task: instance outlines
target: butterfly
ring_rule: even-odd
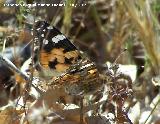
[[[33,61],[35,70],[38,74],[38,77],[46,81],[46,83],[41,83],[41,87],[43,87],[42,85],[48,86],[49,87],[54,86],[56,85],[65,87],[67,93],[72,94],[88,93],[97,90],[99,86],[100,87],[102,86],[102,82],[99,77],[99,73],[97,69],[95,64],[87,57],[82,54],[73,43],[56,28],[50,25],[48,22],[44,21],[37,21],[33,27],[34,47],[34,54],[32,58],[30,60],[30,64],[31,66],[31,61]]]

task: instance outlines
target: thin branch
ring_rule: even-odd
[[[9,59],[1,55],[0,56],[0,60],[3,64],[7,65],[10,69],[14,71],[24,78],[25,80],[29,80],[30,79],[29,76],[19,70]]]

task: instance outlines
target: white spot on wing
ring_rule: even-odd
[[[38,31],[41,29],[39,28],[35,29]]]
[[[49,41],[45,39],[43,40],[43,44],[46,44],[44,45],[48,44]]]
[[[33,39],[38,40],[38,38],[36,37]]]
[[[58,42],[63,40],[67,38],[63,35],[61,34],[59,35],[58,35],[52,38],[52,40],[54,43],[58,43]]]
[[[80,69],[85,69],[85,68],[95,65],[92,63],[88,63],[90,64],[87,64],[81,67]]]
[[[34,49],[34,51],[40,48],[38,47],[40,46],[35,46]]]
[[[44,34],[40,35],[43,37],[44,37]]]
[[[47,27],[47,29],[54,29],[52,28],[54,27],[51,26]]]

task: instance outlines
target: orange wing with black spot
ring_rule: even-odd
[[[72,65],[76,63],[77,61],[81,59],[80,53],[79,52],[75,46],[57,29],[45,21],[40,21],[36,22],[33,30],[35,35],[34,41],[35,45],[35,49],[34,50],[35,54],[33,59],[34,63],[38,63],[35,65],[37,66],[36,68],[42,71],[43,71],[43,69],[51,70],[51,72],[54,72],[61,73],[65,71]]]
[[[54,27],[49,24],[45,21],[39,21],[35,23],[33,31],[34,31],[34,50],[35,56],[34,54],[33,59],[34,65],[38,73],[37,73],[39,77],[44,79],[46,80],[40,84],[38,85],[43,89],[47,89],[48,87],[61,86],[63,85],[68,93],[71,94],[88,93],[91,91],[95,91],[97,88],[102,86],[102,82],[99,78],[99,74],[97,69],[94,63],[87,58],[82,58],[79,51],[62,33]],[[47,83],[45,86],[45,81],[47,81]]]

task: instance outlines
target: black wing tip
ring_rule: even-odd
[[[60,32],[57,28],[51,25],[46,21],[42,20],[39,20],[35,22],[34,31],[35,31],[35,35],[38,39],[40,43],[41,46],[43,46],[43,48],[46,52],[50,52],[53,48],[64,48],[64,52],[67,52],[77,50],[77,49],[72,42],[69,41],[67,37],[62,40],[57,41],[59,42],[55,41],[57,42],[52,41],[52,38],[57,36],[58,35],[62,35],[66,36],[64,34]],[[47,44],[43,44],[43,40],[45,39],[49,41],[48,42]],[[47,32],[42,31],[44,30]],[[43,33],[43,38],[42,36]]]

